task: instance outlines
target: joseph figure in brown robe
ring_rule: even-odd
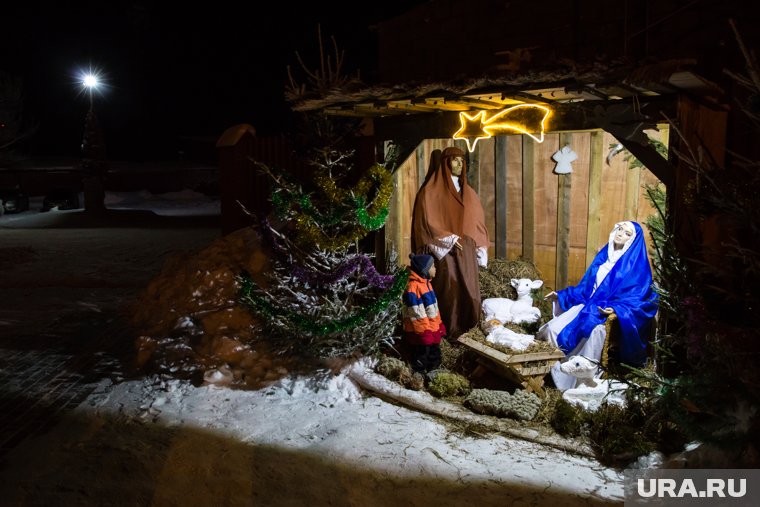
[[[436,149],[431,155],[430,165],[424,183],[416,195],[412,223],[412,250],[416,253],[428,253],[434,255],[437,273],[432,282],[437,298],[442,319],[448,331],[448,339],[454,339],[479,323],[481,316],[481,303],[478,273],[479,266],[486,267],[489,241],[482,204],[474,190],[468,185],[464,152],[457,147],[448,147],[442,153]]]

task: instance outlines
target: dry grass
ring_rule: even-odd
[[[469,338],[509,355],[540,352],[550,352],[555,350],[555,348],[545,341],[536,340],[525,350],[521,351],[517,351],[500,344],[488,342],[485,335],[480,327],[476,327],[465,333],[461,336]],[[519,327],[507,325],[507,326],[517,332],[524,333],[527,331]]]
[[[488,263],[488,268],[479,270],[479,278],[481,290],[481,297],[484,299],[489,298],[504,297],[512,299],[516,299],[517,295],[515,290],[511,285],[511,279],[528,278],[532,280],[541,279],[541,274],[533,262],[520,259],[510,261],[502,259],[491,259]]]

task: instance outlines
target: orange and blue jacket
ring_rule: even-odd
[[[429,279],[426,279],[412,271],[410,275],[406,290],[403,295],[404,306],[403,311],[403,320],[405,336],[410,343],[418,345],[428,345],[440,343],[441,339],[446,333],[445,327],[441,320],[437,299]]]

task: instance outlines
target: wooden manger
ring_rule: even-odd
[[[545,375],[549,372],[555,361],[563,358],[565,354],[560,350],[524,353],[507,354],[478,341],[463,335],[456,340],[478,354],[480,365],[520,385],[528,392],[533,392],[542,398],[546,395],[543,387]]]

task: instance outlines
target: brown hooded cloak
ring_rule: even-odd
[[[442,152],[436,150],[432,153],[430,166],[425,181],[416,196],[412,222],[412,248],[415,253],[430,253],[429,244],[436,244],[438,240],[454,234],[460,237],[461,250],[455,246],[440,260],[436,259],[436,275],[432,282],[437,297],[442,318],[449,333],[449,338],[453,339],[477,325],[480,319],[480,292],[476,249],[480,247],[489,248],[489,242],[482,205],[476,193],[467,183],[466,163],[459,178],[461,192],[457,191],[451,177],[450,161],[456,157],[464,157],[464,151],[455,147],[449,147]]]

